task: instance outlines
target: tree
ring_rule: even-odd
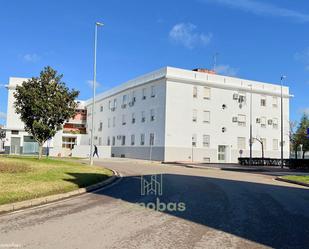
[[[300,121],[298,128],[296,132],[296,141],[298,145],[302,144],[303,145],[302,148],[303,153],[302,158],[304,159],[305,154],[308,150],[309,152],[309,138],[307,138],[307,128],[309,128],[309,118],[307,114],[305,113],[304,113]]]
[[[15,100],[14,104],[16,109],[16,113],[20,115],[21,119],[24,123],[26,131],[30,133],[38,143],[39,149],[38,158],[41,159],[42,155],[42,150],[44,143],[55,135],[57,131],[61,129],[64,122],[75,115],[75,110],[77,106],[75,100],[80,93],[74,89],[70,90],[69,89],[62,80],[63,75],[59,75],[55,70],[48,66],[41,71],[41,72],[39,77],[34,77],[22,83],[22,85],[16,87],[16,90],[14,94]]]
[[[289,124],[289,133],[288,133],[290,144],[291,149],[293,150],[295,154],[295,158],[297,159],[297,149],[299,145],[298,143],[295,129],[297,125],[297,122],[295,121],[290,121]]]

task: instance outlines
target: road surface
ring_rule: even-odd
[[[198,169],[154,163],[148,163],[124,159],[115,159],[96,163],[119,171],[123,176],[122,180],[112,186],[100,191],[83,195],[70,199],[39,207],[0,216],[0,248],[101,248],[285,248],[309,248],[309,192],[308,188],[273,180],[273,176],[220,170],[216,169]],[[141,192],[141,174],[149,183],[151,175],[157,175],[159,180],[162,173],[162,195],[157,191],[157,195],[147,193],[147,188],[144,196]],[[145,208],[141,205],[149,205],[150,209]]]

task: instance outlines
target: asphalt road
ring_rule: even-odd
[[[309,248],[309,189],[291,184],[275,181],[272,176],[267,175],[228,171],[213,169],[198,169],[152,163],[147,163],[116,159],[97,163],[121,172],[123,176],[121,181],[103,190],[40,207],[0,216],[0,248],[104,248],[271,248]],[[162,195],[145,194],[141,196],[141,174],[148,182],[151,176],[156,174],[158,178],[162,173]],[[141,205],[147,205],[151,208],[157,208],[161,210],[144,209]]]

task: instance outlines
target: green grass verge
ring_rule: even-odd
[[[64,193],[97,183],[113,175],[112,171],[101,167],[91,166],[67,160],[60,160],[46,158],[39,160],[33,157],[11,157],[0,156],[0,205],[15,202],[41,197],[54,194]]]
[[[290,175],[286,176],[281,177],[284,179],[296,181],[309,184],[309,175],[303,176]]]

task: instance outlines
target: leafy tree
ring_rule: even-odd
[[[289,124],[289,133],[288,133],[290,144],[290,148],[294,151],[295,155],[296,160],[297,158],[297,149],[299,145],[298,143],[295,128],[296,130],[297,122],[295,121],[290,121]]]
[[[309,128],[309,118],[307,114],[305,113],[304,113],[301,119],[297,130],[295,136],[297,145],[303,144],[302,145],[304,146],[302,147],[303,153],[302,158],[304,158],[306,152],[309,151],[309,138],[307,138],[307,128]]]
[[[69,89],[62,80],[63,75],[59,75],[55,70],[48,66],[42,70],[39,77],[34,77],[22,83],[22,85],[16,87],[16,92],[14,92],[16,113],[20,114],[21,118],[25,125],[25,130],[31,134],[38,143],[39,147],[39,160],[42,156],[42,150],[44,143],[55,135],[57,131],[61,129],[64,122],[74,116],[77,105],[75,100],[79,93],[73,89],[69,91]]]

